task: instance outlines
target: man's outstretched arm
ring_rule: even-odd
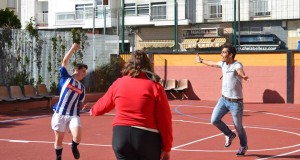
[[[213,61],[207,60],[202,59],[197,53],[196,60],[196,62],[199,63],[205,64],[205,65],[213,67],[218,67],[218,63]]]
[[[243,69],[238,69],[237,72],[240,77],[247,81],[249,78],[245,73]]]
[[[66,68],[67,68],[68,64],[69,64],[69,60],[70,58],[76,50],[80,49],[80,46],[76,43],[74,43],[70,49],[65,55],[62,61],[62,66]]]

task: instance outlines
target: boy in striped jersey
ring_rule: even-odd
[[[81,47],[78,44],[74,43],[70,49],[63,58],[62,65],[60,68],[59,97],[59,101],[55,104],[54,109],[54,113],[51,122],[52,129],[54,130],[55,136],[55,141],[54,145],[56,153],[56,160],[61,160],[63,145],[62,147],[62,143],[67,126],[68,126],[71,132],[73,138],[71,148],[75,159],[80,159],[80,154],[77,147],[81,139],[81,127],[79,115],[80,114],[80,110],[83,106],[83,103],[85,95],[85,90],[84,86],[80,81],[86,76],[86,72],[88,68],[86,64],[76,64],[74,72],[72,76],[68,74],[67,68],[70,58],[76,50],[77,50]]]

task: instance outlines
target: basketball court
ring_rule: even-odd
[[[245,103],[244,116],[243,123],[247,133],[249,149],[244,157],[236,157],[236,153],[239,147],[239,141],[238,136],[229,148],[224,148],[225,139],[223,134],[210,123],[210,117],[214,106],[216,102],[208,101],[174,100],[170,102],[172,113],[174,142],[171,154],[171,160],[254,160],[274,159],[279,160],[296,159],[300,159],[300,105],[290,104],[267,104]],[[30,111],[23,111],[0,114],[0,151],[1,159],[10,160],[25,160],[29,159],[36,160],[51,160],[55,159],[55,153],[53,147],[54,135],[50,125],[52,111],[48,110],[32,110]],[[81,113],[81,121],[83,128],[83,133],[82,142],[79,147],[82,160],[93,160],[97,159],[106,160],[115,160],[111,145],[112,128],[111,124],[114,117],[114,111],[103,116],[95,117],[90,117],[88,113]],[[71,134],[67,133],[64,139],[63,160],[69,160],[74,159],[70,150]],[[234,131],[231,115],[227,114],[223,119],[229,126]]]

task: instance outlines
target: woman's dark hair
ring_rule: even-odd
[[[221,47],[223,48],[221,49],[226,48],[228,49],[228,53],[232,53],[233,54],[232,58],[234,59],[236,55],[236,49],[232,44],[226,43],[228,44],[225,44]]]
[[[123,76],[124,75],[128,75],[132,77],[137,77],[141,72],[142,71],[152,71],[151,62],[147,55],[147,52],[143,50],[137,50],[132,53],[131,52],[131,56],[128,61],[124,66],[121,72]]]

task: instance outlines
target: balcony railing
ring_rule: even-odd
[[[92,19],[93,17],[93,8],[91,7],[87,7],[82,10],[77,10],[76,13],[76,19]],[[111,17],[110,11],[111,12],[109,7],[106,5],[104,5],[104,7],[100,6],[97,6],[96,10],[96,14],[95,16],[96,20],[98,18],[103,18],[103,13],[105,7],[105,13],[106,17],[107,18]]]
[[[59,12],[61,13],[56,13],[55,20],[56,18],[55,23],[57,25],[70,25],[70,24],[74,25],[83,24],[83,20],[81,19],[77,19],[76,17],[76,13],[74,12]]]
[[[271,14],[272,13],[266,11],[264,12],[255,12],[255,16],[270,16]]]
[[[56,25],[65,24],[63,25],[72,24],[83,24],[85,19],[92,19],[93,17],[93,8],[91,7],[87,7],[82,10],[78,10],[74,12],[60,12],[56,13],[55,23]],[[98,19],[103,19],[103,12],[105,8],[105,12],[106,18],[110,18],[111,17],[110,8],[107,6],[102,7],[102,5],[97,7],[96,12],[95,18]]]
[[[47,26],[48,24],[48,13],[38,13],[37,16],[36,21],[38,26]]]
[[[167,18],[167,7],[169,6],[173,7],[175,5],[173,4],[167,4],[164,2],[156,2],[158,3],[145,4],[139,4],[131,3],[125,4],[125,16],[129,17],[136,16],[149,16],[150,18],[150,20],[166,20]]]

